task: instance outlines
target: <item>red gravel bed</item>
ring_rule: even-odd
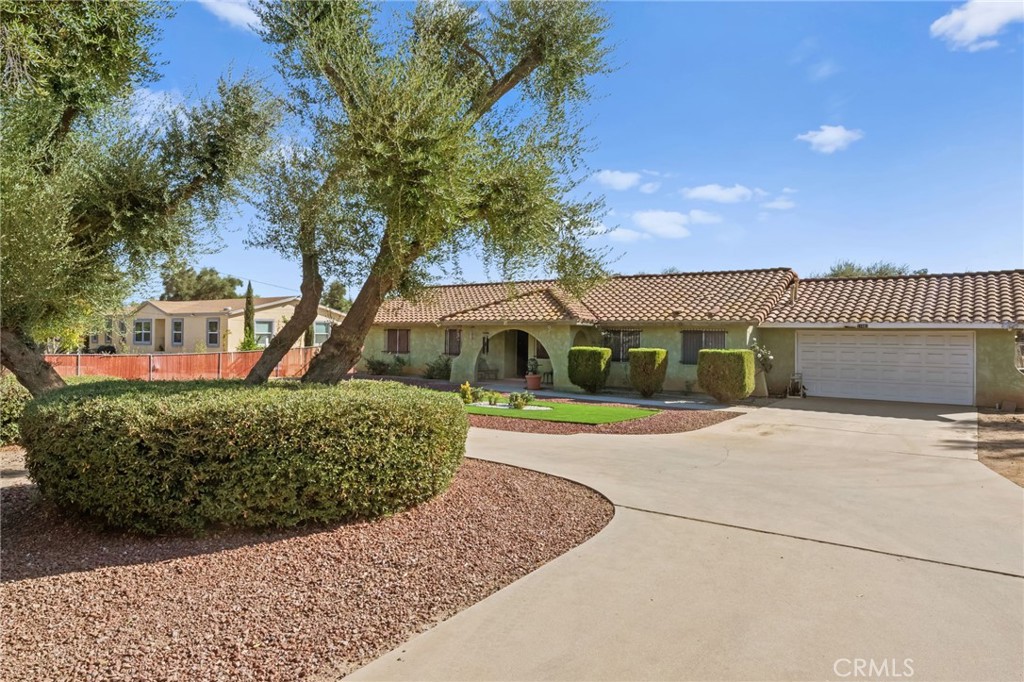
[[[560,555],[598,532],[611,519],[613,507],[594,491],[552,476],[476,460],[466,460],[449,491],[426,504],[386,519],[299,531],[223,533],[200,538],[143,538],[95,531],[58,516],[39,500],[34,487],[25,483],[2,490],[2,656],[0,680],[98,679],[167,680],[293,680],[345,674]]]
[[[678,433],[700,429],[734,418],[741,413],[719,410],[681,410],[671,409],[662,411],[650,416],[622,422],[594,425],[568,423],[485,415],[468,414],[470,423],[473,427],[509,431],[561,435],[570,435],[584,433],[595,433],[629,435],[660,434]],[[621,407],[636,407],[636,405],[617,403],[591,403],[587,403]],[[543,399],[547,402],[579,402],[563,399]]]

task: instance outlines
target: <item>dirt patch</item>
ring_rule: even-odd
[[[475,427],[508,431],[562,435],[570,435],[584,433],[597,433],[626,435],[661,434],[677,433],[695,430],[716,424],[737,417],[740,413],[721,410],[673,410],[662,411],[650,416],[622,422],[594,425],[552,422],[540,420],[510,418],[502,416],[481,415],[469,414],[470,425]],[[637,407],[633,405],[617,403],[587,403],[621,407]],[[543,398],[547,402],[576,402],[572,400]]]
[[[188,680],[192,679],[293,680],[345,674],[553,559],[595,534],[612,518],[612,506],[594,491],[555,477],[477,460],[466,460],[447,493],[414,509],[377,521],[292,531],[224,533],[200,538],[143,538],[95,531],[62,517],[40,501],[34,487],[24,483],[2,490],[2,645],[1,680],[75,679]]]
[[[1012,414],[989,411],[980,411],[978,417],[978,459],[995,472],[1024,487],[1024,414]]]

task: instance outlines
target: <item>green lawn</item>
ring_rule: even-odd
[[[538,401],[532,405],[551,407],[551,411],[513,410],[467,405],[466,409],[468,413],[472,414],[557,422],[563,422],[594,425],[627,421],[656,414],[659,410],[627,407],[616,407],[578,403],[557,403]]]

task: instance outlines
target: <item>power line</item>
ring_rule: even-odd
[[[246,277],[226,272],[222,274],[242,280],[254,282],[262,285],[284,290],[295,293],[301,293],[301,291],[292,287],[287,287],[263,281],[248,277]]]

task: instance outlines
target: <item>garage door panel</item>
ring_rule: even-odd
[[[801,372],[809,395],[885,400],[958,404],[974,404],[974,335],[969,332],[902,332],[809,331],[797,333],[797,369]]]

